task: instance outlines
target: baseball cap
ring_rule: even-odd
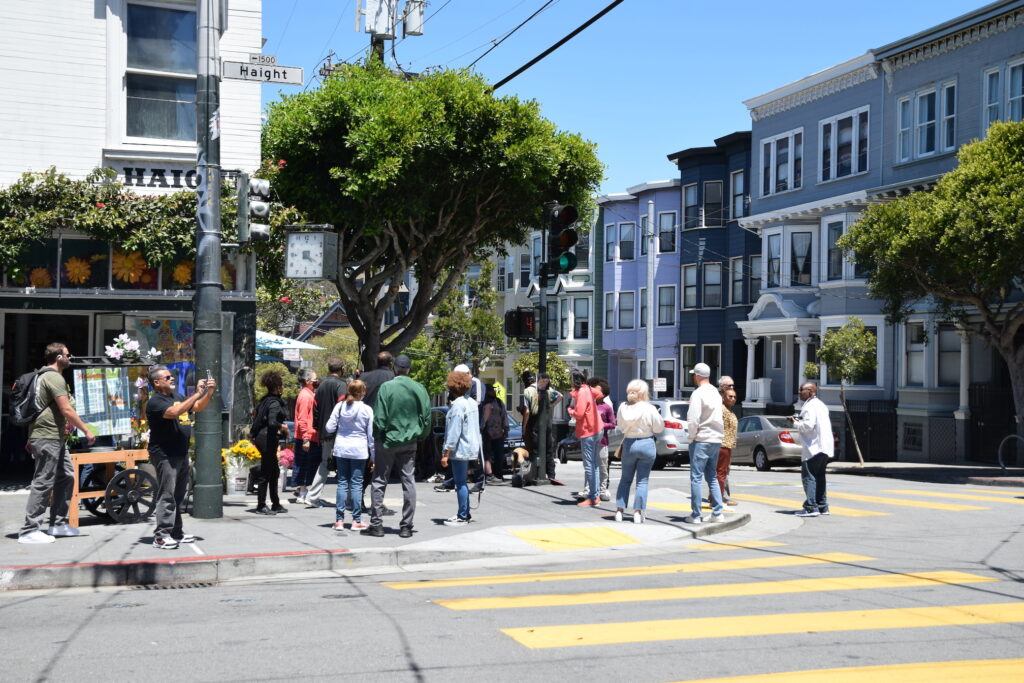
[[[697,363],[692,370],[688,371],[692,374],[707,378],[710,377],[711,373],[710,367],[704,363]]]
[[[470,374],[470,368],[465,364],[459,364],[453,368],[453,372],[460,372]]]
[[[411,362],[410,358],[406,355],[402,354],[395,358],[394,365],[397,368],[411,368]]]

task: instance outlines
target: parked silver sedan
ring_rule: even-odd
[[[665,430],[656,436],[656,458],[653,468],[657,470],[663,469],[669,465],[681,465],[689,463],[687,421],[686,417],[689,406],[689,400],[667,399],[655,399],[650,401],[652,405],[656,407],[661,414],[665,424]],[[610,443],[622,440],[622,432],[616,428],[609,436]]]
[[[798,434],[790,418],[786,416],[757,415],[745,417],[739,421],[737,429],[737,443],[732,455],[732,464],[752,464],[760,471],[769,470],[773,464],[784,462],[796,464],[800,463],[802,449]]]

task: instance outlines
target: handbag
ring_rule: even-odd
[[[623,442],[620,442],[612,456],[612,459],[621,461],[622,453],[622,448]]]

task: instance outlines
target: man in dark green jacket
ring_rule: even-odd
[[[400,471],[404,497],[399,537],[411,538],[416,501],[415,476],[415,460],[418,444],[430,435],[430,399],[424,387],[408,376],[412,365],[407,355],[399,355],[394,362],[395,378],[382,384],[377,394],[374,406],[374,432],[382,447],[375,455],[371,497],[372,504],[371,525],[360,534],[383,537],[384,493],[393,467],[397,466]]]

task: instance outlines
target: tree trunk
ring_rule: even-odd
[[[864,461],[852,420],[848,410],[845,398],[845,389],[844,391],[845,382],[840,382],[840,398],[843,409],[854,443],[860,466],[864,467]]]
[[[1006,363],[1011,384],[1015,407],[1015,414],[1016,434],[1024,441],[1024,345],[1016,350],[1004,349],[1001,344],[997,348]],[[1010,463],[1020,465],[1021,461],[1019,455],[1022,451],[1021,440],[1014,440],[1016,448],[1004,448],[1002,455],[1004,464]],[[1013,458],[1007,457],[1007,453],[1017,455]]]

